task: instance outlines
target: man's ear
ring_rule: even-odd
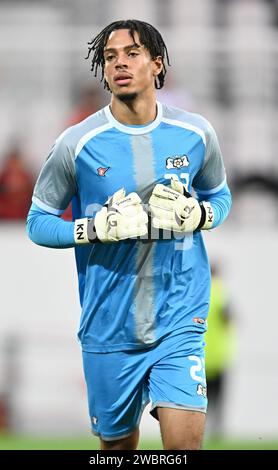
[[[154,75],[157,76],[159,75],[163,68],[163,61],[162,56],[157,56],[157,57],[153,59],[154,67]]]

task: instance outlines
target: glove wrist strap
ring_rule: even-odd
[[[74,231],[74,240],[76,244],[86,244],[99,242],[99,240],[97,236],[95,226],[94,219],[82,218],[84,219],[77,219],[75,220]]]
[[[198,226],[197,230],[203,229],[201,230],[207,230],[211,229],[214,221],[214,213],[210,203],[205,201],[204,201],[200,203],[201,213],[201,218]]]

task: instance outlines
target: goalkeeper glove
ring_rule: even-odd
[[[85,218],[76,220],[74,230],[74,239],[77,244],[85,244],[97,242],[115,242],[126,239],[146,235],[147,231],[148,217],[141,204],[141,200],[137,193],[131,193],[126,196],[123,187],[110,197],[102,208],[96,215],[94,219],[89,219]]]
[[[160,184],[157,184],[154,188],[149,201],[149,204],[152,216],[152,225],[156,228],[175,231],[176,232],[185,233],[192,232],[198,229],[209,229],[212,227],[214,218],[213,210],[209,202],[203,202],[199,203],[190,193],[186,191],[185,186],[179,181],[172,178],[171,181],[171,187]]]

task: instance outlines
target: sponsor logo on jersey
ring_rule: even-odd
[[[166,169],[174,169],[172,168],[179,169],[190,166],[189,165],[189,160],[187,156],[185,155],[178,156],[178,155],[176,156],[167,158],[166,161]]]
[[[104,177],[106,173],[110,167],[104,168],[106,167],[100,167],[96,170],[98,171],[98,175]]]
[[[207,387],[206,387],[199,383],[197,386],[197,395],[202,396],[205,398],[207,397]]]

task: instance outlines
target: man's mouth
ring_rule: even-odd
[[[114,77],[114,81],[119,85],[121,86],[126,85],[130,83],[132,79],[132,76],[128,74],[126,74],[122,73],[124,74],[119,74]]]

